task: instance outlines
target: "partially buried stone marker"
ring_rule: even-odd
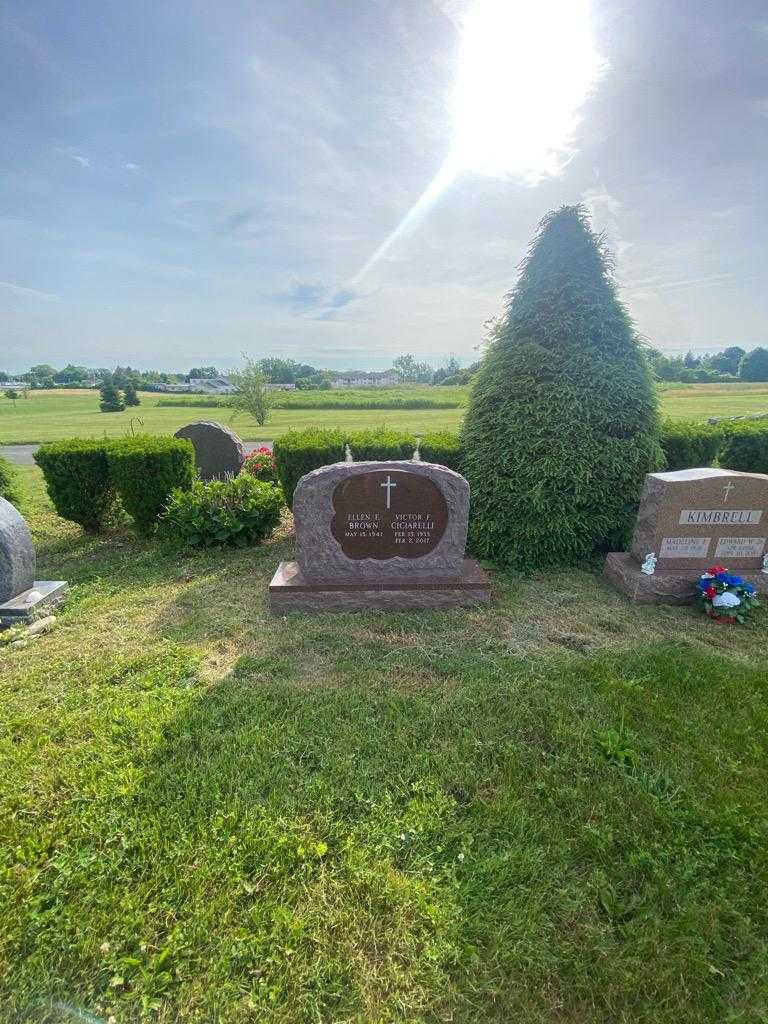
[[[464,478],[443,466],[413,461],[339,463],[313,471],[298,481],[293,502],[296,536],[296,562],[281,563],[270,587],[270,605],[276,613],[383,609],[398,610],[439,608],[488,602],[490,596],[487,578],[475,562],[465,557],[470,488]]]
[[[606,560],[604,577],[637,603],[688,603],[696,597],[695,583],[712,564],[720,564],[740,575],[760,589],[764,589],[768,578],[761,570],[768,542],[768,476],[711,468],[698,468],[647,475],[629,553],[611,553]],[[655,572],[649,575],[640,572],[640,565],[650,553],[656,556]]]
[[[196,466],[201,478],[206,481],[216,479],[221,479],[238,474],[245,458],[245,449],[242,441],[231,429],[217,422],[201,421],[186,425],[176,432],[175,437],[190,440],[194,448]]]
[[[14,506],[0,497],[0,628],[31,620],[44,608],[48,608],[62,598],[68,586],[62,581],[34,581],[36,559],[31,534],[24,519]]]

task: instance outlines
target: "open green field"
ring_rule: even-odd
[[[99,411],[97,391],[29,391],[29,398],[14,402],[0,397],[0,444],[29,443],[61,439],[66,437],[121,436],[130,432],[132,419],[135,432],[172,433],[188,422],[198,419],[218,419],[232,426],[245,440],[270,440],[293,428],[298,429],[317,425],[351,430],[382,426],[417,433],[446,429],[457,430],[464,415],[464,408],[413,410],[391,409],[322,409],[274,409],[265,428],[259,428],[245,416],[239,416],[232,422],[230,410],[193,406],[159,407],[157,401],[168,396],[142,392],[140,408],[105,414]],[[676,419],[705,419],[709,416],[727,416],[768,410],[768,384],[684,385],[663,390],[660,394],[663,414]],[[465,399],[467,388],[445,389],[453,400]],[[414,396],[425,389],[403,389],[402,395]],[[431,393],[441,396],[444,389],[432,388]]]
[[[263,429],[242,414],[232,421],[229,409],[190,407],[158,407],[159,394],[140,392],[141,406],[118,413],[101,413],[98,407],[99,397],[96,391],[30,391],[28,400],[20,399],[15,403],[0,397],[0,444],[27,443],[62,439],[68,437],[117,437],[130,432],[132,419],[134,432],[173,433],[182,426],[195,420],[214,419],[232,426],[244,440],[270,440],[290,430],[319,425],[353,430],[382,426],[421,433],[444,429],[457,429],[464,409],[414,410],[314,410],[274,409]]]
[[[388,1024],[608,1024],[758,1024],[768,1017],[768,614],[740,628],[711,624],[694,608],[632,608],[590,571],[550,572],[527,580],[494,571],[494,605],[488,610],[271,620],[265,611],[266,585],[279,559],[291,556],[290,526],[261,549],[174,555],[123,531],[103,539],[87,538],[52,514],[37,468],[22,470],[41,577],[70,579],[73,592],[53,631],[23,649],[0,650],[0,1019],[24,1024],[72,1021],[175,1024]]]
[[[673,419],[705,420],[710,417],[725,417],[757,413],[768,413],[768,382],[762,383],[702,384],[670,385],[660,393],[662,412]]]

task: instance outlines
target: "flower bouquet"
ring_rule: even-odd
[[[733,624],[743,623],[749,613],[758,603],[755,587],[737,575],[733,575],[723,566],[711,566],[700,578],[698,585],[699,597],[708,616],[716,621]]]
[[[245,459],[241,471],[260,480],[277,484],[277,475],[274,456],[269,448],[262,446],[248,455]]]

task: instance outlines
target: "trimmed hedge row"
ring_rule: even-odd
[[[104,440],[69,439],[41,445],[34,457],[44,475],[49,496],[59,516],[76,523],[89,532],[98,532],[106,526],[114,514],[117,494],[110,476],[107,455],[108,442]]]
[[[279,479],[290,506],[297,481],[305,474],[315,469],[344,459],[345,445],[349,443],[356,461],[411,458],[415,447],[415,437],[409,434],[383,430],[346,433],[339,430],[313,428],[301,431],[290,431],[274,442],[274,451]],[[666,470],[675,470],[719,464],[724,467],[746,471],[768,473],[768,425],[746,424],[722,424],[714,425],[693,421],[670,421],[663,424],[661,443],[666,459]],[[458,472],[462,472],[462,455],[458,434],[448,431],[424,435],[420,448],[423,460],[448,466]]]
[[[20,494],[18,476],[16,469],[8,460],[0,455],[0,496],[11,503],[17,506],[20,500]]]
[[[339,430],[311,428],[303,431],[290,431],[273,442],[278,475],[287,503],[291,505],[296,484],[303,475],[322,466],[345,460],[345,444],[350,445],[355,461],[392,460],[411,459],[415,449],[415,435],[385,430],[374,430],[345,433]],[[460,472],[461,458],[458,435],[446,431],[428,434],[423,437],[420,449],[422,460],[445,465]]]
[[[143,435],[119,440],[89,440],[71,439],[42,445],[34,457],[44,474],[48,493],[60,517],[78,523],[85,531],[96,532],[105,529],[115,514],[118,498],[141,532],[151,532],[172,490],[191,488],[195,470],[193,445],[189,441],[170,437]]]
[[[768,422],[723,421],[717,424],[709,424],[692,421],[667,421],[664,425],[661,441],[666,457],[668,470],[676,470],[717,464],[724,468],[745,472],[768,473]]]
[[[108,450],[109,472],[126,511],[132,516],[138,529],[146,534],[152,531],[172,491],[176,489],[187,490],[191,488],[195,475],[194,448],[190,441],[173,437],[136,436],[110,443]]]
[[[661,443],[666,459],[666,470],[670,471],[697,467],[712,466],[717,458],[723,435],[721,430],[716,426],[694,421],[673,421],[669,420],[664,422],[662,430]]]
[[[724,435],[718,455],[719,463],[722,467],[740,471],[768,474],[768,425],[741,424],[729,425]]]

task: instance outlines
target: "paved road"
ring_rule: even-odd
[[[30,466],[35,465],[33,458],[33,454],[38,450],[39,445],[35,444],[25,444],[0,447],[0,454],[11,462],[18,465]],[[263,445],[272,449],[272,441],[256,442],[245,441],[244,444],[247,451],[250,452]]]

